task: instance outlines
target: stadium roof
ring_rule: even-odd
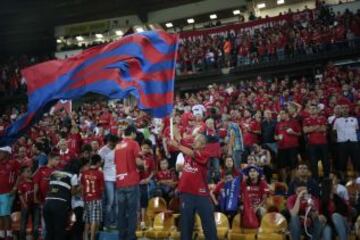
[[[146,22],[148,12],[150,11],[172,7],[179,5],[196,2],[201,0],[102,0],[104,1],[96,0],[2,0],[0,10],[0,35],[0,56],[15,54],[37,52],[48,52],[55,49],[54,26],[95,20],[137,14],[142,21]]]

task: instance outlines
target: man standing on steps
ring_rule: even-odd
[[[138,167],[143,166],[144,162],[139,158],[140,150],[139,144],[134,140],[136,137],[136,128],[133,126],[128,126],[125,130],[123,139],[115,148],[116,181],[118,208],[118,218],[119,240],[136,240],[137,215],[139,208],[140,193],[139,189],[140,175],[139,177]]]
[[[187,240],[192,239],[193,231],[194,227],[195,213],[199,213],[205,237],[208,240],[217,240],[217,234],[214,217],[214,208],[210,198],[207,180],[207,175],[208,171],[207,167],[209,156],[205,148],[206,146],[206,137],[200,134],[195,137],[192,149],[184,146],[173,140],[169,143],[185,155],[185,161],[179,183],[178,188],[180,193],[181,209],[181,240]]]

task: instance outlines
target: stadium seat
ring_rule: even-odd
[[[168,212],[169,213],[161,212],[156,215],[154,220],[153,227],[146,231],[145,232],[144,236],[147,238],[152,239],[161,239],[170,237],[172,228],[174,228],[175,224],[175,222],[173,214]]]
[[[233,219],[232,224],[232,226],[228,233],[228,240],[255,240],[257,230],[249,229],[243,229],[241,226],[241,214],[237,214]]]
[[[171,199],[168,205],[168,209],[174,212],[175,213],[177,213],[181,210],[179,209],[180,203],[180,199],[177,197],[175,197]]]
[[[154,218],[155,218],[156,214],[167,211],[167,206],[166,202],[163,198],[159,197],[154,197],[149,200],[147,209],[146,210],[146,215],[149,223],[148,226],[152,226]]]
[[[229,229],[229,223],[228,219],[226,215],[220,212],[215,212],[214,214],[215,222],[217,230],[217,235],[218,239],[226,239]],[[198,231],[198,235],[197,239],[205,239],[205,237],[201,227],[200,226],[200,231]],[[197,226],[201,225],[201,221],[199,216],[197,215],[196,219],[197,223]]]
[[[20,231],[20,226],[21,212],[15,212],[11,214],[11,221],[12,223],[11,222],[12,230],[15,231]]]
[[[260,240],[285,240],[286,238],[287,224],[285,217],[279,213],[272,212],[274,213],[268,213],[263,216],[260,227],[258,231],[257,239]]]

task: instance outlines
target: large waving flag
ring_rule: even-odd
[[[122,99],[132,93],[138,100],[138,107],[150,113],[152,116],[162,118],[167,116],[172,112],[177,45],[177,36],[161,31],[149,31],[126,36],[117,41],[104,45],[88,49],[77,55],[67,59],[49,61],[32,66],[23,70],[22,73],[27,82],[28,93],[28,112],[8,128],[0,140],[0,146],[12,144],[15,140],[28,130],[31,125],[40,119],[42,115],[46,112],[59,100],[72,100],[91,92],[101,94],[113,99]]]

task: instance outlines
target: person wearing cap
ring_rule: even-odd
[[[263,178],[263,170],[255,165],[249,165],[247,168],[243,169],[244,178],[241,184],[241,188],[243,201],[247,198],[246,200],[250,201],[250,205],[257,216],[259,221],[266,211],[264,205],[265,207],[265,202],[267,195],[268,189],[269,187],[267,183]]]
[[[10,157],[12,150],[10,146],[0,147],[0,240],[9,240],[13,239],[11,228],[11,220],[10,218],[12,205],[14,199],[14,195],[17,190],[16,188],[17,176],[20,169],[20,164],[16,161],[11,161]]]
[[[183,146],[175,140],[171,140],[169,144],[176,148],[185,155],[184,163],[182,169],[182,173],[180,177],[178,188],[180,193],[181,209],[181,217],[180,221],[181,229],[181,239],[184,240],[192,239],[194,227],[195,211],[199,214],[206,239],[209,240],[217,239],[217,232],[213,213],[214,211],[214,207],[211,200],[207,181],[208,165],[209,155],[206,149],[206,138],[204,135],[198,134],[195,138],[191,148]]]

